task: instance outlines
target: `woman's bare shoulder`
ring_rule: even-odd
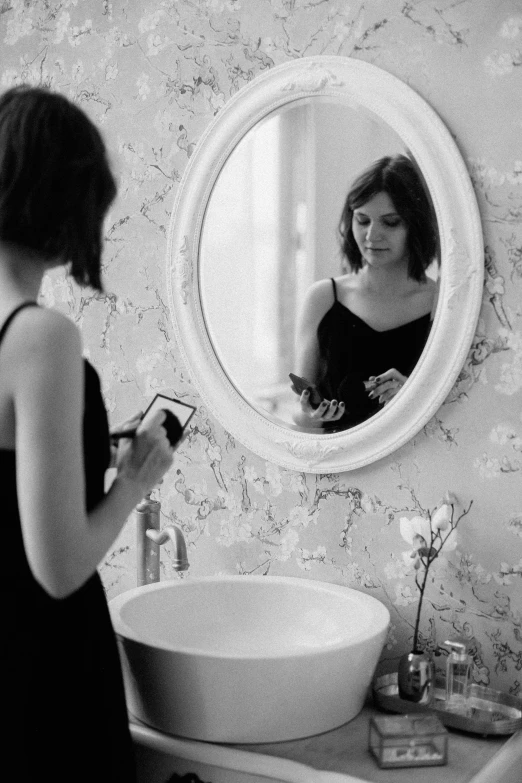
[[[332,305],[334,301],[333,285],[330,278],[326,278],[314,282],[307,291],[303,304],[301,312],[301,324],[302,328],[315,330],[316,326]]]
[[[314,282],[307,291],[306,299],[309,306],[320,309],[325,306],[330,306],[334,300],[332,280],[330,278],[326,278]]]
[[[411,307],[412,311],[424,314],[428,312],[434,313],[438,300],[439,282],[427,277],[425,281],[419,282],[415,281],[411,288],[406,295],[404,305]]]
[[[433,319],[438,302],[440,290],[440,277],[435,280],[428,278],[428,286],[429,296],[431,303],[431,309],[432,317]]]
[[[348,273],[337,277],[322,279],[313,284],[309,290],[315,298],[328,300],[330,304],[334,301],[334,287],[337,292],[356,289],[360,287],[360,280],[357,274],[353,273]]]
[[[334,279],[336,284],[337,289],[339,293],[350,292],[361,289],[361,276],[354,272],[350,272]]]
[[[427,277],[425,283],[425,285],[432,294],[435,295],[438,291],[440,287],[440,277],[435,280],[431,278]]]
[[[9,330],[11,344],[19,358],[33,354],[44,356],[51,354],[56,356],[63,352],[67,354],[81,350],[81,339],[79,330],[70,319],[58,311],[43,307],[27,307],[18,314]]]
[[[437,298],[439,290],[440,285],[439,280],[434,280],[430,278],[426,278],[426,280],[417,284],[413,292],[422,297],[428,300],[433,300]]]

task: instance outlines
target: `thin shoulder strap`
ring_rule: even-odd
[[[333,277],[331,279],[333,288],[334,300],[336,303],[338,299],[337,294],[337,289],[335,281]]]
[[[19,305],[12,311],[4,322],[0,329],[0,345],[6,333],[9,326],[16,315],[23,309],[30,306],[38,306],[37,302],[33,301],[26,301]]]

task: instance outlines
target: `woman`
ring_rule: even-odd
[[[401,388],[420,357],[428,336],[436,303],[438,286],[425,272],[437,255],[437,234],[435,218],[421,180],[413,163],[404,155],[379,159],[356,180],[346,198],[340,223],[341,248],[349,269],[346,275],[316,282],[307,293],[297,334],[298,373],[316,387],[323,400],[319,405],[313,403],[312,389],[305,389],[300,395],[300,408],[294,420],[301,427],[333,431],[354,426],[378,412]]]
[[[2,704],[8,727],[4,741],[19,781],[133,781],[135,774],[118,654],[98,567],[136,504],[159,482],[172,463],[173,453],[161,423],[166,415],[161,412],[131,440],[123,439],[116,458],[117,476],[106,495],[104,491],[104,475],[110,459],[108,426],[97,373],[82,357],[79,331],[69,319],[36,303],[43,276],[52,266],[67,265],[76,282],[101,290],[100,267],[102,222],[116,190],[100,134],[83,112],[61,96],[39,88],[17,87],[0,96],[0,469],[2,477],[5,580],[4,649]]]

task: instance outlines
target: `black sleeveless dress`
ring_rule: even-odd
[[[331,307],[322,318],[317,331],[320,359],[320,375],[317,386],[327,400],[345,401],[346,412],[340,421],[327,425],[325,429],[347,429],[368,419],[384,407],[376,400],[370,399],[362,382],[393,368],[409,377],[420,357],[431,329],[431,313],[398,327],[384,331],[376,331],[338,300],[335,281],[332,277],[334,301]]]
[[[2,499],[3,557],[6,567],[2,615],[5,619],[3,646],[7,654],[3,662],[1,706],[8,734],[4,736],[4,747],[12,767],[15,779],[21,783],[49,780],[55,783],[131,783],[135,781],[134,756],[128,725],[120,662],[102,582],[97,572],[80,588],[67,598],[53,600],[34,578],[26,557],[22,536],[17,498],[15,452],[0,448],[0,474],[2,478]],[[110,457],[108,425],[97,372],[85,361],[85,400],[83,428],[87,510],[92,509],[104,496],[104,476]],[[12,318],[20,308],[16,308],[0,331],[0,343]],[[37,304],[29,301],[21,307]]]

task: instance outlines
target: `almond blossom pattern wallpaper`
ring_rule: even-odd
[[[172,393],[197,406],[192,428],[160,490],[164,523],[180,523],[188,541],[191,567],[186,577],[219,573],[285,575],[336,582],[371,593],[390,607],[392,623],[383,658],[391,662],[410,648],[418,595],[399,519],[425,515],[450,491],[469,512],[459,523],[457,546],[434,563],[424,601],[421,636],[433,649],[453,635],[466,636],[472,653],[474,681],[517,694],[522,688],[522,9],[519,0],[350,0],[23,0],[0,0],[0,89],[22,82],[47,85],[76,101],[100,126],[109,146],[119,184],[119,197],[106,221],[105,296],[78,289],[61,271],[45,279],[43,303],[66,312],[81,328],[86,353],[99,370],[110,419],[115,424],[145,406],[157,390]],[[167,227],[184,168],[205,128],[235,92],[266,69],[292,59],[317,54],[350,56],[375,64],[406,82],[434,108],[453,134],[473,180],[483,222],[486,278],[480,322],[467,361],[445,405],[414,440],[378,463],[350,473],[320,476],[289,471],[265,462],[241,446],[209,415],[180,359],[168,310],[165,281]],[[131,520],[100,568],[109,598],[136,585],[134,530]],[[162,579],[178,578],[169,567],[168,549],[162,553]]]

